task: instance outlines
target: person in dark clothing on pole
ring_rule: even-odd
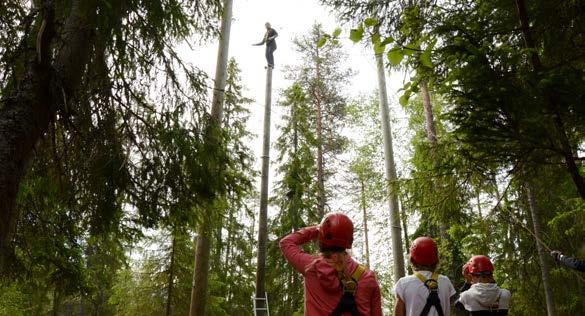
[[[274,59],[273,54],[277,47],[275,39],[279,34],[272,28],[270,23],[266,22],[265,25],[267,31],[266,32],[263,39],[260,43],[254,44],[252,45],[256,46],[260,46],[266,43],[266,52],[265,54],[268,65],[268,67],[274,68]]]
[[[551,251],[551,255],[555,260],[556,261],[561,263],[567,267],[583,272],[585,272],[585,261],[570,257],[564,255],[559,251],[554,250],[556,251]]]

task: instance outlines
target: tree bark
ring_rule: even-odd
[[[265,273],[267,245],[267,215],[268,193],[270,142],[271,99],[272,83],[272,68],[268,66],[266,76],[265,105],[263,136],[263,150],[262,159],[261,182],[260,210],[259,214],[258,245],[256,284],[255,298],[257,310],[255,315],[267,315],[266,311],[262,309],[266,307],[267,295],[265,285]]]
[[[211,215],[214,211],[213,207],[214,203],[211,200],[208,204],[210,209],[204,215],[198,231],[197,246],[193,279],[193,286],[191,295],[190,316],[202,316],[206,315],[207,305],[209,263],[211,235],[213,230],[212,227],[212,219]],[[225,88],[227,75],[226,71],[229,51],[229,43],[231,26],[232,10],[232,0],[225,0],[224,3],[220,38],[212,102],[211,123],[211,133],[215,133],[221,129]],[[211,136],[207,140],[214,141],[220,138]]]
[[[0,106],[0,264],[3,267],[11,250],[10,240],[17,219],[16,208],[16,198],[19,184],[25,173],[26,166],[38,141],[48,129],[49,123],[53,120],[63,92],[68,96],[74,94],[80,84],[88,59],[91,42],[91,32],[94,28],[97,5],[95,0],[72,0],[70,13],[64,25],[63,34],[58,52],[51,52],[49,49],[53,40],[53,19],[52,8],[45,7],[42,25],[34,36],[38,38],[35,56],[30,56],[27,62],[27,70],[23,76],[14,78],[16,90],[5,92],[6,97]],[[51,62],[52,55],[56,58]]]
[[[174,280],[175,258],[176,241],[176,237],[172,233],[172,240],[170,257],[169,272],[168,284],[167,293],[166,312],[166,316],[170,316],[171,314],[172,300],[172,293]]]
[[[540,217],[538,208],[536,204],[536,199],[534,195],[534,188],[532,183],[528,181],[526,184],[526,191],[533,223],[534,233],[537,239],[535,241],[540,264],[547,309],[547,316],[555,316],[555,305],[554,303],[551,285],[549,279],[549,266],[547,260],[547,254],[540,242],[542,239],[542,230],[540,224]]]
[[[397,280],[405,275],[404,266],[404,259],[402,239],[401,235],[400,214],[397,192],[394,186],[397,182],[397,177],[394,160],[393,151],[391,128],[389,117],[388,102],[385,77],[385,72],[383,58],[381,54],[376,54],[376,58],[378,77],[379,97],[381,121],[383,132],[385,159],[385,172],[387,185],[390,216],[390,220],[392,244],[393,261],[394,271],[394,279]]]
[[[427,139],[431,146],[431,156],[433,167],[434,168],[438,167],[437,146],[438,142],[437,139],[436,126],[434,118],[432,105],[430,100],[430,96],[428,88],[428,84],[426,80],[422,80],[420,84],[420,88],[422,99],[423,106],[425,117],[425,123]],[[440,209],[440,219],[438,224],[439,226],[439,233],[442,239],[448,240],[449,236],[447,232],[447,226],[445,222],[445,216],[444,211]],[[442,185],[439,183],[435,183],[435,185]]]
[[[369,250],[368,227],[368,221],[367,210],[365,190],[365,186],[364,179],[360,179],[360,188],[361,204],[363,219],[364,236],[365,252],[365,257],[367,266],[370,267],[370,254]]]
[[[316,124],[317,140],[317,171],[318,197],[318,213],[319,219],[323,218],[325,214],[325,203],[324,172],[323,145],[323,134],[322,121],[323,111],[321,101],[321,67],[319,58],[319,50],[317,47],[316,54],[316,85],[314,93],[317,118]]]

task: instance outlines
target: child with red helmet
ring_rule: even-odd
[[[395,285],[394,290],[396,297],[396,302],[394,312],[394,316],[442,316],[450,314],[450,306],[451,298],[456,292],[449,278],[435,272],[439,261],[437,245],[430,237],[419,237],[413,241],[410,250],[410,261],[415,274],[399,279]]]
[[[373,272],[366,267],[353,260],[345,250],[351,248],[353,240],[353,224],[347,216],[341,213],[332,213],[325,216],[319,226],[306,227],[286,236],[280,240],[280,248],[288,262],[304,277],[304,284],[305,302],[304,315],[318,316],[365,315],[382,316],[380,288]],[[305,243],[319,239],[320,254],[314,255],[305,253],[300,246]]]
[[[493,272],[494,268],[492,262],[487,256],[481,255],[476,255],[471,258],[467,264],[472,284],[470,288],[461,294],[459,300],[466,310],[470,312],[470,315],[507,315],[511,294],[508,290],[499,288],[493,277]]]

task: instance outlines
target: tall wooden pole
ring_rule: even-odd
[[[271,98],[272,82],[272,68],[267,66],[266,77],[265,106],[264,120],[263,139],[262,168],[261,173],[261,187],[260,206],[259,219],[258,242],[257,264],[256,285],[256,291],[255,295],[257,311],[256,315],[266,315],[264,308],[266,307],[265,271],[267,235],[267,216],[268,192],[270,141]]]
[[[404,260],[400,221],[400,212],[396,188],[394,188],[397,178],[393,152],[391,129],[389,117],[388,102],[386,85],[384,64],[382,54],[376,54],[376,58],[378,78],[379,99],[381,120],[383,132],[383,136],[385,157],[385,172],[388,192],[390,216],[392,246],[394,275],[394,279],[397,280],[405,275],[404,264]]]
[[[190,316],[201,316],[206,315],[208,285],[209,263],[211,235],[211,217],[213,210],[209,209],[203,216],[198,232],[194,269],[192,291],[191,295]],[[224,4],[220,39],[212,101],[211,122],[212,125],[210,129],[211,133],[222,127],[221,123],[223,111],[223,104],[226,81],[226,74],[227,62],[229,51],[229,43],[232,14],[232,0],[225,0]],[[219,138],[211,136],[205,141],[212,140],[216,140]]]

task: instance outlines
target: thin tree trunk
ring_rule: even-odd
[[[534,188],[532,183],[528,181],[526,184],[526,189],[534,230],[534,234],[538,239],[535,241],[540,263],[544,290],[547,308],[547,316],[555,316],[555,305],[554,303],[551,285],[549,279],[549,266],[547,260],[547,255],[543,247],[540,242],[542,239],[542,230],[540,224],[540,219],[539,210],[536,204],[536,200],[534,194]]]
[[[400,213],[396,188],[397,178],[393,153],[391,129],[389,117],[388,102],[386,87],[385,72],[383,59],[381,54],[376,54],[376,58],[378,77],[379,97],[381,121],[383,132],[385,159],[385,173],[386,177],[389,202],[392,245],[394,275],[394,279],[397,280],[404,276],[404,258],[400,222]]]
[[[325,214],[325,205],[326,203],[324,183],[324,170],[323,147],[323,135],[322,120],[323,112],[321,100],[321,67],[319,58],[319,49],[316,50],[316,86],[314,94],[317,118],[316,124],[317,140],[317,171],[318,197],[317,195],[318,203],[318,215],[320,220]]]
[[[71,11],[64,25],[63,37],[60,43],[60,50],[56,52],[54,62],[50,63],[53,52],[49,50],[54,37],[53,30],[54,25],[52,8],[42,9],[43,22],[38,30],[33,33],[38,38],[36,50],[37,54],[29,54],[28,59],[23,66],[27,69],[24,75],[17,74],[11,79],[16,82],[17,91],[2,91],[6,97],[0,102],[0,266],[4,266],[5,261],[11,252],[10,239],[17,219],[16,208],[16,197],[19,184],[25,173],[26,166],[37,142],[47,130],[50,122],[54,117],[60,99],[55,91],[64,92],[68,95],[73,94],[79,86],[88,58],[88,52],[91,46],[91,32],[94,25],[97,5],[95,0],[77,0],[71,2]],[[55,76],[59,79],[60,86],[56,83]]]
[[[368,220],[366,200],[365,191],[365,184],[363,179],[360,179],[360,187],[361,205],[363,217],[364,238],[365,250],[365,257],[367,266],[370,267],[370,254],[369,250],[368,227]]]
[[[193,286],[191,296],[190,316],[206,316],[207,304],[210,244],[212,229],[212,222],[211,213],[214,212],[213,207],[214,203],[208,203],[210,209],[203,215],[203,219],[200,225],[198,234],[193,281]],[[211,132],[214,133],[221,128],[226,80],[226,72],[229,49],[229,44],[232,13],[232,0],[225,0],[223,10],[220,40],[219,44],[213,95],[212,101],[211,124],[218,128],[210,128]],[[218,138],[211,137],[212,141]]]
[[[256,279],[256,291],[255,295],[256,303],[256,307],[259,308],[256,315],[266,315],[265,311],[260,309],[266,308],[265,303],[267,296],[265,286],[265,270],[267,246],[267,216],[268,194],[269,165],[270,141],[270,128],[271,106],[272,76],[272,68],[268,66],[266,76],[265,105],[263,139],[262,172],[261,170],[261,193],[259,219],[258,242],[257,270]]]
[[[166,316],[170,316],[171,314],[172,294],[174,279],[174,274],[175,266],[174,262],[175,260],[176,238],[173,232],[172,237],[171,251],[170,255],[171,255],[170,259],[169,272],[168,284],[167,293],[166,312]]]
[[[549,93],[545,94],[547,109],[552,115],[552,121],[555,128],[555,132],[559,142],[559,148],[564,160],[566,168],[570,175],[581,198],[585,200],[585,181],[580,173],[579,169],[575,161],[575,157],[572,146],[570,144],[559,109],[559,102]],[[524,36],[525,47],[529,49],[531,61],[535,72],[541,72],[543,67],[531,32],[526,5],[524,0],[516,0],[516,7],[520,22],[520,27]]]
[[[420,89],[425,117],[425,129],[428,140],[431,146],[431,156],[433,168],[436,169],[438,165],[437,146],[438,142],[437,139],[436,126],[433,113],[433,108],[430,100],[430,96],[428,88],[428,84],[426,80],[422,80],[420,84]],[[446,240],[450,237],[447,232],[447,226],[445,222],[445,217],[444,210],[440,209],[440,219],[438,224],[439,226],[439,233],[441,237]],[[439,182],[435,181],[435,185],[443,185]]]

